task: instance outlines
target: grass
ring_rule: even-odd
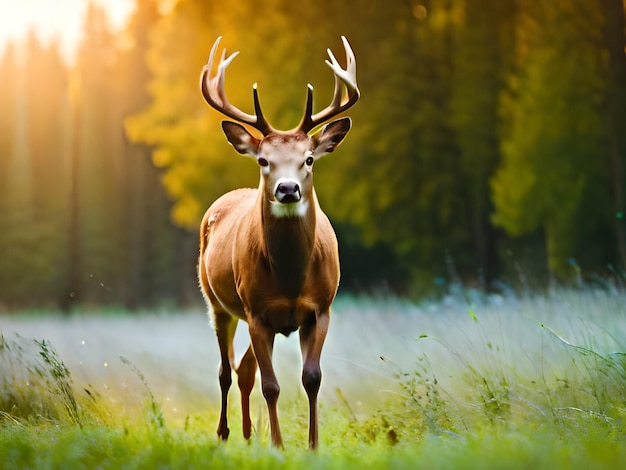
[[[306,400],[299,381],[300,361],[296,337],[277,338],[275,360],[282,391],[279,405],[286,450],[271,449],[265,407],[257,384],[253,394],[254,437],[249,444],[241,437],[236,386],[231,389],[230,414],[231,440],[219,443],[215,435],[218,415],[217,352],[208,322],[202,312],[146,312],[134,316],[93,312],[68,318],[46,313],[0,317],[0,468],[549,468],[623,468],[626,461],[626,293],[616,289],[586,289],[520,297],[484,297],[468,291],[436,302],[417,305],[391,298],[338,298],[322,362],[324,374],[321,395],[321,449],[314,454],[306,450]],[[237,334],[236,348],[241,355],[247,344],[245,331]]]

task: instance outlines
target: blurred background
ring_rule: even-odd
[[[249,113],[252,108],[252,85],[257,82],[264,111],[275,128],[290,129],[300,122],[308,83],[315,85],[316,111],[330,103],[334,80],[325,62],[327,46],[345,64],[340,35],[346,35],[355,51],[361,100],[349,113],[354,127],[338,151],[316,164],[316,191],[339,236],[342,262],[342,292],[429,297],[461,285],[492,291],[544,287],[550,283],[622,281],[625,263],[626,65],[623,0],[366,0],[296,2],[289,0],[162,0],[19,0],[0,7],[0,310],[105,306],[131,308],[201,304],[195,275],[198,223],[209,204],[231,188],[258,185],[258,165],[234,152],[220,131],[222,117],[204,102],[197,82],[216,36],[229,51],[242,51],[227,71],[226,88],[230,101]]]

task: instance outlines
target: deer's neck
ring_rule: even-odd
[[[264,243],[270,268],[283,288],[285,295],[296,298],[301,291],[304,283],[308,266],[310,262],[315,240],[316,218],[316,202],[315,195],[311,194],[307,201],[306,209],[298,215],[287,217],[276,217],[272,212],[269,201],[261,196],[262,212],[262,222]]]

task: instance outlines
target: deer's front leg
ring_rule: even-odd
[[[329,323],[329,312],[323,312],[301,327],[300,332],[300,340],[303,359],[303,363],[302,382],[308,397],[309,403],[309,447],[315,450],[318,446],[318,412],[317,399],[321,381],[321,377],[320,358],[322,349],[328,329]]]
[[[276,447],[283,447],[278,417],[277,404],[280,388],[272,364],[272,354],[275,334],[264,326],[260,321],[251,321],[249,324],[249,331],[253,348],[261,374],[261,379],[262,391],[266,401],[268,409],[272,444]]]

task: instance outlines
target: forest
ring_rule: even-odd
[[[324,61],[328,47],[344,62],[340,37],[345,34],[355,51],[361,100],[348,113],[354,127],[338,151],[316,164],[316,191],[338,234],[342,265],[342,292],[434,297],[459,284],[489,291],[525,288],[540,289],[552,283],[603,283],[607,278],[623,282],[626,263],[626,65],[624,0],[505,0],[453,0],[333,1],[243,0],[227,3],[209,0],[178,0],[166,8],[157,0],[135,0],[135,10],[122,31],[112,29],[104,11],[92,3],[85,18],[80,46],[71,61],[63,57],[56,42],[44,43],[35,34],[0,51],[0,310],[102,306],[145,307],[201,303],[195,275],[200,219],[211,202],[230,189],[258,184],[258,165],[233,151],[221,132],[221,116],[205,103],[197,83],[217,35],[229,52],[242,51],[228,70],[226,86],[230,101],[245,111],[252,109],[252,84],[258,83],[264,112],[274,127],[288,129],[296,125],[303,111],[307,83],[314,85],[317,111],[331,100],[334,79]]]

